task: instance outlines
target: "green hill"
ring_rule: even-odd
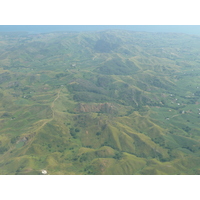
[[[113,30],[111,31],[85,32],[78,33],[68,32],[45,33],[41,34],[15,33],[0,33],[0,170],[0,174],[41,174],[44,168],[48,174],[144,174],[200,174],[200,136],[199,132],[200,106],[200,77],[199,59],[200,41],[198,36],[172,33],[154,33]]]

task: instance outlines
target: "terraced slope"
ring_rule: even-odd
[[[200,46],[199,37],[190,35],[170,33],[151,33],[120,31],[110,31],[75,33],[71,32],[51,33],[32,35],[25,33],[0,33],[0,40],[0,174],[42,174],[42,169],[47,170],[48,174],[200,174],[200,136],[199,131],[200,109],[199,54]]]

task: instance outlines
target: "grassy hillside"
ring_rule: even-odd
[[[200,136],[199,132],[200,108],[199,54],[200,46],[199,37],[185,34],[165,33],[148,33],[114,30],[112,31],[86,32],[78,33],[68,32],[37,34],[33,35],[25,33],[0,33],[0,174],[42,174],[43,169],[47,170],[48,174],[185,174],[200,174]]]

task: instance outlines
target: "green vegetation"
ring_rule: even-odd
[[[46,169],[49,174],[200,174],[200,136],[199,132],[200,108],[200,77],[199,61],[200,41],[198,36],[172,33],[147,33],[115,30],[111,31],[76,33],[52,33],[38,34],[0,33],[0,152],[0,174],[33,174],[42,175],[42,170]]]

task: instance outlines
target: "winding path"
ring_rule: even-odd
[[[55,102],[56,101],[59,99],[61,90],[61,88],[58,92],[57,96],[54,100],[51,105],[52,114],[52,118],[53,120],[55,116],[55,112],[53,108],[54,108]]]
[[[55,112],[53,108],[54,108],[55,102],[59,99],[60,95],[61,89],[60,89],[57,94],[56,98],[54,100],[51,104],[52,116],[52,118],[48,119],[44,119],[39,121],[39,122],[43,122],[38,128],[31,132],[33,132],[37,134],[39,130],[45,126],[48,122],[52,121],[55,117]],[[7,155],[14,149],[16,148],[16,144],[12,144],[14,145],[10,146],[10,149],[1,156],[1,160]],[[33,141],[33,139],[34,137],[30,139],[28,143],[29,143],[29,146]]]
[[[52,114],[52,118],[47,120],[38,128],[37,129],[35,132],[39,131],[39,130],[49,122],[53,120],[55,117],[55,112],[53,108],[54,108],[55,102],[59,99],[61,90],[61,88],[58,92],[57,96],[54,100],[51,105]]]

